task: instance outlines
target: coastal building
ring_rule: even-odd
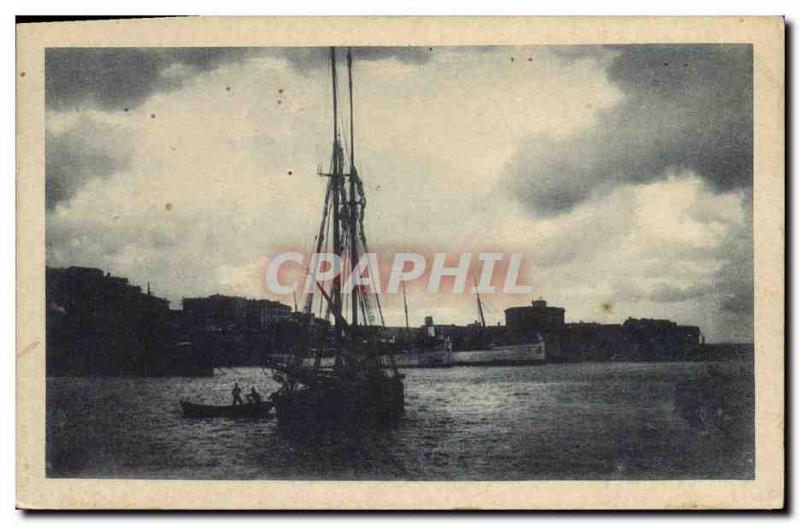
[[[565,309],[548,305],[546,301],[538,299],[531,302],[530,306],[513,307],[505,310],[507,337],[521,341],[540,335],[546,340],[548,357],[551,361],[622,360],[639,361],[685,359],[703,342],[699,327],[679,325],[672,321],[660,319],[639,319],[629,318],[620,324],[585,323],[565,323]]]
[[[240,297],[235,297],[215,294],[208,297],[196,298],[183,298],[182,304],[186,326],[192,331],[209,331],[222,330],[245,326],[247,314],[247,299]]]
[[[280,302],[214,294],[208,297],[194,298],[183,298],[182,303],[186,325],[193,331],[212,331],[244,329],[256,330],[268,328],[269,326],[289,321],[292,316],[292,308]]]
[[[73,266],[66,268],[46,268],[46,296],[47,370],[49,374],[72,373],[139,373],[144,371],[168,342],[169,302],[150,293],[149,286],[147,292],[123,278],[112,276],[99,269]]]
[[[546,300],[538,299],[532,301],[530,306],[516,307],[512,307],[505,310],[506,326],[510,334],[528,334],[533,332],[542,333],[553,333],[563,331],[565,324],[565,308],[548,306]]]
[[[275,324],[288,322],[292,317],[292,309],[287,305],[276,301],[266,300],[257,300],[253,299],[247,301],[246,311],[247,313],[247,327],[253,329],[262,329]]]
[[[184,336],[196,347],[211,355],[216,366],[252,366],[263,365],[267,355],[275,353],[286,353],[313,340],[324,341],[329,325],[309,314],[293,312],[291,307],[276,301],[215,294],[207,297],[186,298],[182,300],[182,324]]]

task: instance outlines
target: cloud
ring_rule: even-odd
[[[649,296],[650,300],[657,302],[663,302],[668,303],[675,302],[679,302],[696,299],[707,295],[713,291],[711,285],[705,284],[694,284],[686,287],[680,287],[672,285],[662,285],[655,289]]]
[[[423,64],[429,62],[436,52],[446,48],[422,47],[358,47],[352,48],[352,56],[354,61],[362,62],[367,61],[371,62],[389,60],[407,64]],[[312,47],[308,48],[288,48],[276,51],[267,51],[273,56],[280,56],[286,59],[291,66],[298,71],[305,74],[330,67],[329,63],[330,49],[326,47]],[[346,54],[341,48],[337,53],[337,61],[343,66],[346,62]]]
[[[716,323],[717,330],[725,334],[726,340],[751,340],[754,336],[754,270],[752,206],[752,192],[745,192],[742,201],[745,220],[737,227],[731,228],[729,233],[719,247],[719,253],[724,254],[725,262],[714,275],[711,282],[716,296],[716,308],[719,313]]]
[[[224,64],[240,60],[253,53],[253,49],[245,48],[48,48],[45,55],[46,102],[49,108],[63,110],[85,105],[90,105],[101,109],[121,111],[138,106],[154,93],[170,91],[180,88],[188,77],[193,74],[210,71]],[[185,68],[183,74],[177,75],[168,73],[181,67]]]
[[[131,148],[126,140],[125,134],[116,127],[101,123],[88,117],[82,117],[65,130],[59,133],[48,130],[46,134],[46,165],[45,192],[47,209],[53,209],[58,203],[70,200],[88,180],[99,177],[104,178],[128,167],[131,160]]]
[[[614,54],[612,46],[580,45],[570,45],[566,46],[552,46],[548,48],[556,55],[569,61],[573,61],[589,59],[596,60],[604,60]]]
[[[298,71],[307,72],[328,66],[328,48],[215,48],[48,48],[45,57],[46,83],[46,102],[50,109],[67,110],[86,105],[109,111],[121,111],[137,107],[153,94],[180,89],[190,78],[231,63],[262,56],[282,58]],[[354,59],[364,61],[395,60],[407,63],[423,63],[430,60],[433,48],[360,47],[353,50]],[[344,64],[344,54],[339,52],[340,58]]]
[[[585,200],[607,193],[621,184],[639,184],[666,178],[682,170],[694,171],[714,190],[720,192],[752,187],[752,47],[743,45],[672,45],[668,46],[619,46],[608,70],[608,78],[624,95],[623,102],[612,108],[598,111],[595,123],[568,137],[556,138],[538,134],[525,140],[507,167],[506,173],[512,189],[531,212],[541,216],[563,213]]]
[[[550,48],[494,48],[355,49],[357,162],[367,190],[367,229],[371,248],[385,254],[396,250],[521,252],[524,256],[523,281],[552,303],[566,307],[568,319],[618,323],[627,316],[665,318],[700,326],[713,340],[752,340],[752,312],[746,311],[753,280],[745,264],[753,252],[742,189],[721,193],[705,173],[674,167],[632,185],[630,177],[596,179],[582,168],[587,151],[571,150],[576,136],[613,136],[599,125],[638,95],[609,75],[622,52],[616,49],[589,49],[571,56]],[[96,104],[97,94],[81,94],[79,107],[47,108],[48,171],[47,264],[94,266],[128,278],[179,305],[181,297],[216,293],[266,297],[260,262],[282,250],[310,250],[319,222],[324,183],[315,170],[329,161],[331,111],[326,49],[257,50],[234,57],[163,59],[143,108],[112,112]],[[537,158],[556,157],[580,176],[557,190],[562,202],[575,202],[544,216],[508,188],[510,162],[519,157],[520,143],[535,149]],[[433,313],[442,322],[470,322],[476,317],[474,296],[445,294],[434,296],[409,286],[412,324]],[[503,321],[503,308],[528,303],[531,297],[491,294],[484,298],[490,322]],[[387,323],[404,323],[402,298],[386,295],[383,302]],[[626,134],[644,142],[656,139],[662,131],[636,138],[639,128]],[[595,165],[603,153],[584,140]],[[711,284],[708,294],[688,295],[704,284]],[[591,198],[582,197],[585,185],[592,186]],[[359,52],[373,53],[373,60],[357,56]],[[291,295],[272,298],[291,303]]]

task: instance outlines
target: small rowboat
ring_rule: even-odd
[[[271,402],[250,403],[242,405],[207,405],[197,404],[186,401],[180,401],[184,417],[193,418],[209,418],[218,417],[241,418],[262,418],[268,416],[273,407]]]

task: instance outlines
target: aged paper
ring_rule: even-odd
[[[754,509],[783,507],[784,482],[784,22],[782,18],[200,18],[20,24],[17,61],[17,502],[25,509]]]

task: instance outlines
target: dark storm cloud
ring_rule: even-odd
[[[46,167],[45,186],[46,208],[51,211],[59,202],[69,201],[89,179],[106,177],[129,166],[131,153],[124,136],[112,127],[84,118],[62,133],[46,132]]]
[[[721,265],[708,281],[696,284],[683,288],[666,285],[656,290],[646,298],[656,302],[709,301],[713,304],[716,314],[714,324],[711,328],[717,340],[734,341],[753,341],[754,291],[754,270],[752,220],[752,191],[744,191],[742,197],[742,215],[744,219],[741,224],[732,225],[719,245],[715,247],[709,255],[715,259],[721,261]]]
[[[712,286],[705,284],[697,284],[685,287],[679,287],[671,285],[663,285],[656,288],[647,298],[655,302],[667,303],[678,302],[700,299],[706,297],[713,292]]]
[[[715,276],[715,282],[724,288],[719,302],[720,310],[730,314],[752,316],[754,301],[753,278],[753,264],[743,264],[739,261],[725,264]]]
[[[88,104],[107,110],[121,110],[126,107],[135,107],[156,92],[176,89],[182,85],[184,77],[164,74],[171,66],[183,66],[196,73],[210,71],[224,64],[239,60],[253,53],[253,49],[241,48],[50,48],[45,53],[46,97],[48,107],[60,110]]]
[[[718,309],[722,318],[718,321],[732,340],[752,340],[754,336],[754,272],[752,192],[748,190],[743,197],[743,204],[745,220],[741,226],[731,231],[718,250],[727,259],[712,279]]]
[[[553,215],[567,211],[593,196],[605,193],[622,184],[650,182],[681,170],[694,170],[715,192],[752,187],[752,47],[743,45],[672,45],[668,46],[619,46],[612,49],[617,53],[608,70],[608,78],[625,96],[620,105],[598,112],[595,124],[573,136],[557,140],[539,136],[531,138],[523,144],[508,167],[508,175],[520,199],[537,215]]]
[[[588,59],[600,59],[612,52],[613,46],[581,45],[569,45],[567,46],[549,46],[548,50],[555,55],[570,61]]]
[[[307,72],[328,66],[329,48],[49,48],[45,57],[46,83],[46,100],[49,108],[59,110],[71,109],[88,104],[104,110],[122,110],[138,106],[155,93],[178,89],[190,75],[211,71],[226,64],[257,56],[272,56],[285,58],[296,70]],[[429,48],[406,48],[365,47],[353,49],[354,59],[367,61],[395,59],[402,62],[421,63],[429,60],[432,52]],[[167,74],[175,66],[187,68],[182,74]],[[345,55],[341,50],[338,56],[344,64]]]

